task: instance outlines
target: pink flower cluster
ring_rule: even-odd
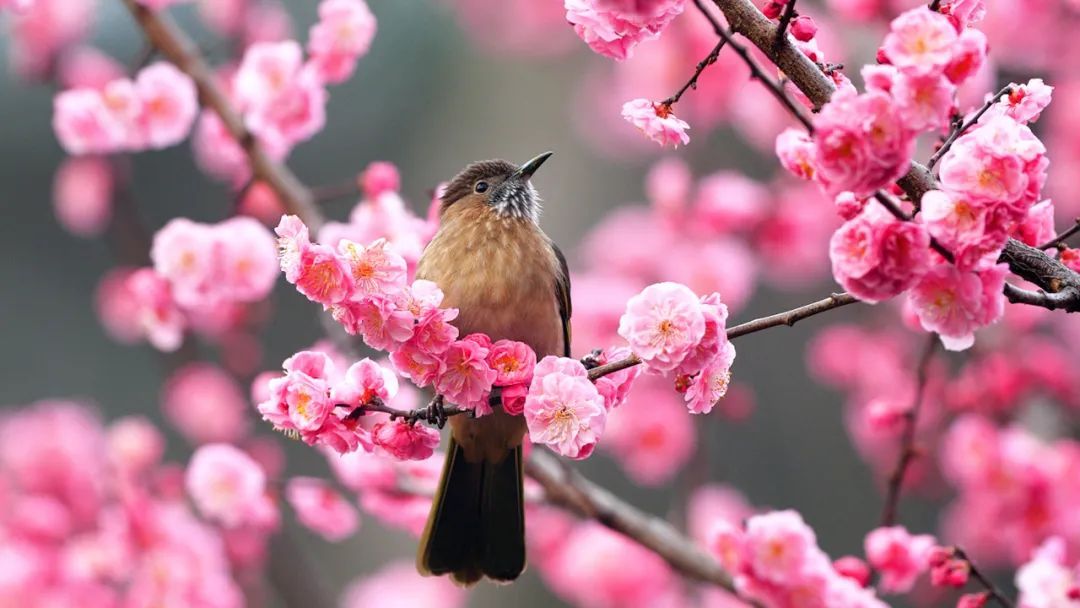
[[[72,155],[95,154],[165,148],[177,144],[188,135],[198,113],[198,101],[195,86],[189,77],[170,63],[158,62],[142,69],[133,81],[123,78],[110,81],[99,88],[82,87],[63,91],[54,98],[53,128],[61,144]]]
[[[565,0],[566,20],[573,25],[575,33],[597,53],[618,60],[623,60],[631,57],[635,46],[643,41],[657,38],[665,27],[684,10],[685,0]]]
[[[929,535],[912,535],[902,526],[876,528],[865,537],[865,550],[868,564],[881,574],[880,587],[884,593],[906,593],[912,589],[919,575],[927,570],[930,564],[931,555],[935,548],[935,539]]]
[[[882,608],[887,605],[877,598],[872,590],[863,588],[859,583],[837,571],[825,553],[818,547],[814,533],[795,511],[778,511],[749,517],[743,529],[727,522],[718,522],[709,532],[708,547],[728,571],[734,574],[736,586],[740,593],[770,606],[816,605]]]
[[[924,225],[897,219],[880,205],[874,203],[866,206],[863,211],[848,221],[835,232],[830,242],[829,251],[832,260],[834,277],[844,288],[863,301],[877,303],[894,297],[916,285],[930,265],[930,237]]]
[[[717,401],[726,394],[735,352],[726,335],[727,308],[716,293],[699,299],[686,285],[668,282],[650,285],[627,302],[626,311],[620,319],[618,333],[629,343],[631,351],[640,358],[646,370],[661,373],[672,373],[691,379],[686,394],[687,405],[692,413],[708,413]]]
[[[308,51],[312,63],[325,82],[332,84],[340,83],[348,79],[354,71],[358,60],[367,53],[376,32],[376,20],[364,0],[325,0],[319,4],[319,21],[309,30]]]
[[[360,526],[360,517],[355,508],[327,482],[321,479],[308,477],[294,477],[286,484],[285,497],[296,513],[298,519],[303,525],[317,533],[329,542],[339,542],[353,535]]]
[[[0,583],[0,603],[13,606],[104,606],[195,605],[216,608],[238,608],[246,604],[239,580],[256,574],[265,540],[272,527],[251,528],[255,561],[236,560],[231,530],[221,529],[196,517],[187,504],[179,466],[160,462],[165,440],[155,427],[143,418],[123,418],[104,428],[89,408],[75,403],[53,401],[5,412],[0,424],[0,475],[4,507],[0,513],[0,528],[6,572]],[[210,492],[223,497],[227,489],[197,484],[199,493]],[[261,504],[267,496],[253,491],[245,496]],[[255,468],[245,468],[240,478],[262,474]],[[224,509],[217,513],[232,515],[241,512]],[[228,500],[206,504],[229,506]]]
[[[583,459],[591,454],[604,430],[607,413],[605,401],[594,384],[589,380],[587,370],[578,360],[548,355],[537,364],[523,407],[531,441],[549,446],[557,452],[570,458]]]
[[[1066,607],[1080,600],[1080,564],[1070,564],[1065,542],[1059,537],[1050,537],[1032,552],[1030,560],[1023,564],[1016,573],[1015,582],[1019,592],[1018,605],[1022,608],[1049,608]]]
[[[662,146],[672,145],[675,149],[690,142],[686,132],[689,128],[689,124],[675,116],[670,105],[655,103],[647,99],[635,99],[624,103],[622,110],[622,117],[644,133],[650,139]]]
[[[335,476],[342,486],[357,494],[360,506],[368,514],[376,518],[386,526],[403,530],[414,536],[419,536],[424,528],[442,468],[443,454],[439,452],[424,460],[396,460],[379,453],[359,450],[342,454],[325,448],[324,453]]]
[[[233,445],[224,443],[203,445],[193,455],[186,471],[185,481],[187,490],[199,512],[206,518],[228,528],[250,525],[261,527],[276,524],[276,508],[267,493],[265,472],[252,457]]]
[[[1059,536],[1071,550],[1080,547],[1080,532],[1076,526],[1073,506],[1080,495],[1080,487],[1075,472],[1080,464],[1080,444],[1066,439],[1046,443],[1015,424],[1000,429],[990,420],[979,415],[967,414],[955,420],[942,440],[941,466],[947,480],[955,486],[958,496],[946,511],[943,534],[987,567],[1021,564],[1043,541],[1052,536]]]

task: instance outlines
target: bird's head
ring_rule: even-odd
[[[537,221],[540,213],[540,197],[529,181],[534,172],[551,156],[553,152],[545,152],[519,166],[502,160],[491,160],[472,163],[464,169],[448,183],[442,196],[442,211],[456,204],[469,203],[485,205],[502,216]]]

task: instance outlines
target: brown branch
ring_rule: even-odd
[[[721,39],[705,58],[698,63],[692,76],[675,94],[659,103],[661,105],[670,107],[678,102],[686,91],[690,89],[696,89],[698,81],[701,75],[708,66],[713,64],[717,59],[720,52],[726,43],[726,40]]]
[[[247,155],[255,178],[265,182],[275,191],[288,213],[297,215],[316,234],[324,221],[315,205],[311,193],[286,166],[273,160],[261,147],[217,82],[215,73],[203,58],[194,42],[164,13],[152,11],[134,0],[123,0],[150,43],[162,55],[191,77],[197,88],[202,106],[213,109],[219,116],[228,131],[242,147]]]
[[[1080,218],[1075,218],[1074,223],[1071,227],[1056,236],[1051,240],[1037,247],[1042,250],[1046,250],[1059,247],[1064,246],[1067,240],[1080,231]]]
[[[526,473],[543,487],[547,501],[586,518],[594,519],[605,526],[630,538],[657,554],[676,570],[691,579],[716,585],[738,596],[731,576],[713,557],[662,519],[642,512],[568,467],[564,467],[553,455],[536,449],[526,463]]]
[[[954,142],[969,129],[978,122],[985,113],[1004,96],[1010,94],[1012,90],[1011,86],[1007,85],[1000,90],[992,97],[987,100],[983,105],[971,118],[964,122],[956,124],[938,150],[932,155],[927,164],[928,169],[933,169],[940,160],[948,151]]]
[[[979,570],[964,550],[959,547],[952,547],[956,557],[964,561],[968,564],[971,574],[1000,605],[1004,608],[1014,608],[1014,602],[1007,596],[987,577]]]
[[[886,498],[883,507],[880,524],[881,528],[895,525],[904,480],[908,469],[913,460],[918,456],[915,441],[919,413],[925,396],[929,367],[938,343],[938,337],[931,333],[917,366],[916,390],[912,407],[903,414],[904,427],[902,434],[899,458],[888,482]]]
[[[836,88],[818,66],[801,52],[786,38],[777,46],[773,44],[777,27],[756,8],[750,0],[712,0],[723,14],[733,31],[744,36],[763,52],[818,109],[827,102]],[[998,260],[1008,264],[1012,273],[1035,284],[1047,293],[1040,296],[1036,293],[1005,289],[1010,301],[1075,312],[1080,311],[1080,276],[1062,264],[1059,260],[1010,238]],[[924,193],[937,188],[936,182],[928,167],[913,161],[908,172],[896,182],[913,202],[918,203]],[[702,0],[694,1],[715,24],[715,19],[701,5]]]
[[[334,200],[361,195],[361,190],[357,179],[354,178],[338,184],[311,187],[312,199],[318,203],[325,203]]]
[[[735,40],[731,32],[721,24],[707,9],[703,4],[704,0],[694,0],[695,4],[701,13],[708,19],[714,30],[743,60],[750,69],[752,77],[762,83],[783,106],[812,134],[814,128],[812,122],[803,113],[795,102],[787,94],[783,89],[782,85],[769,77],[761,66],[750,54],[747,48]]]

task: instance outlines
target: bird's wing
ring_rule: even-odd
[[[566,259],[558,246],[553,243],[551,245],[560,267],[556,279],[555,287],[562,324],[564,343],[564,356],[569,357],[571,346],[571,327],[570,320],[572,313],[570,278]]]

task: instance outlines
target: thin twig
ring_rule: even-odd
[[[918,455],[915,443],[919,412],[925,397],[929,367],[938,343],[938,337],[931,333],[917,365],[916,391],[912,406],[903,415],[904,428],[902,434],[899,458],[888,482],[886,498],[883,507],[880,526],[885,528],[895,524],[904,480],[909,466]]]
[[[1014,602],[1007,596],[988,578],[979,570],[964,550],[959,547],[953,547],[956,557],[965,561],[969,566],[971,575],[978,581],[1003,608],[1014,608]]]
[[[316,186],[311,188],[313,199],[318,203],[324,203],[339,199],[357,196],[362,194],[357,180],[355,178],[338,184],[333,184],[322,186]]]
[[[1064,245],[1067,240],[1080,231],[1080,218],[1076,218],[1073,225],[1068,229],[1059,234],[1051,240],[1037,247],[1042,250],[1046,250],[1058,247]]]
[[[956,124],[938,150],[932,155],[927,163],[928,169],[933,169],[940,160],[948,151],[956,140],[980,120],[983,115],[1004,96],[1010,94],[1012,90],[1011,86],[1007,85],[997,92],[993,97],[989,98],[977,112],[969,120]]]
[[[795,9],[796,0],[788,0],[783,13],[780,18],[776,33],[774,39],[773,47],[779,47],[785,39],[787,31],[791,21],[796,14]]]
[[[780,103],[784,105],[795,118],[806,128],[808,132],[813,133],[814,129],[812,122],[799,108],[795,102],[789,97],[780,84],[769,77],[761,66],[750,54],[746,47],[734,40],[733,34],[718,21],[705,7],[702,0],[694,0],[695,4],[701,13],[708,19],[714,30],[743,60],[750,69],[752,77],[760,81],[773,95]]]

